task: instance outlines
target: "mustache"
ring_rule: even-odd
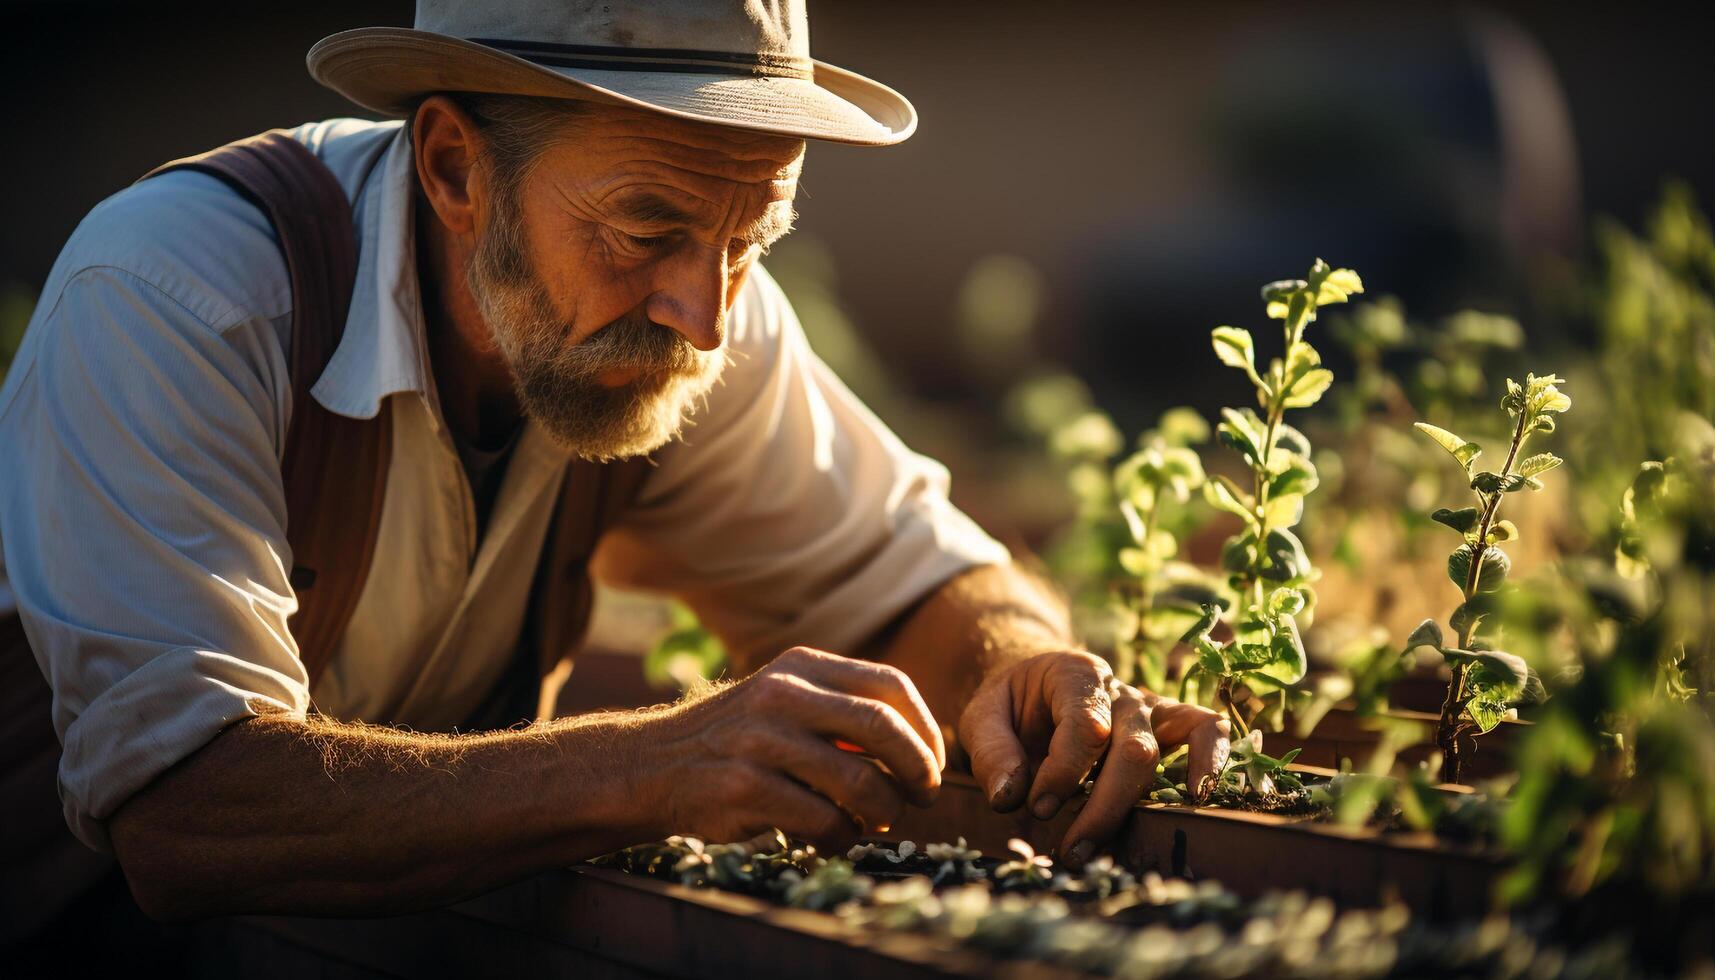
[[[671,375],[701,373],[710,354],[699,350],[677,331],[651,320],[639,309],[619,318],[596,331],[577,344],[561,348],[553,359],[561,370],[584,376],[593,376],[616,369]]]

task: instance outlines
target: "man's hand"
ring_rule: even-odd
[[[644,761],[645,799],[657,799],[667,833],[689,833],[720,841],[743,840],[774,827],[825,848],[843,846],[864,833],[885,831],[897,818],[905,802],[927,807],[938,793],[946,758],[942,735],[912,680],[894,667],[796,647],[741,682],[667,712],[655,722],[663,736]],[[863,751],[836,748],[836,740]]]
[[[1102,764],[1088,802],[1069,828],[1059,853],[1075,867],[1084,864],[1099,845],[1116,835],[1129,811],[1151,785],[1163,747],[1189,746],[1188,785],[1195,790],[1224,766],[1229,750],[1229,723],[1213,711],[1119,683],[1104,660],[1083,652],[1044,653],[1000,668],[979,686],[960,717],[958,732],[976,778],[997,810],[1007,812],[1027,803],[1033,816],[1045,820],[1054,817],[1096,763]]]

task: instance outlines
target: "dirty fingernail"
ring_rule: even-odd
[[[1036,800],[1032,807],[1032,812],[1037,819],[1044,820],[1052,818],[1058,811],[1061,804],[1059,799],[1051,793],[1045,793]]]
[[[1016,784],[1014,777],[1009,775],[994,781],[990,796],[991,805],[998,808],[1010,799]]]
[[[1095,844],[1089,840],[1080,840],[1067,852],[1067,859],[1073,868],[1082,868],[1093,855]]]

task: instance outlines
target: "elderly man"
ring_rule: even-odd
[[[139,183],[96,207],[63,250],[0,400],[0,611],[14,606],[36,663],[52,686],[62,812],[81,841],[114,854],[142,908],[162,918],[245,911],[371,914],[427,906],[671,832],[738,840],[770,827],[835,846],[933,800],[949,757],[965,759],[996,808],[1053,818],[1099,763],[1095,786],[1061,846],[1074,865],[1111,837],[1152,777],[1160,745],[1190,744],[1194,779],[1220,765],[1227,730],[1213,713],[1115,683],[1105,663],[1075,647],[1060,607],[946,499],[946,470],[904,448],[820,363],[758,256],[789,230],[807,139],[894,144],[916,127],[911,105],[887,87],[809,58],[802,5],[690,0],[619,4],[420,0],[415,30],[353,30],[318,43],[308,60],[318,80],[403,124],[335,120],[290,131],[340,182],[356,238],[355,282],[338,348],[305,380],[292,347],[308,286],[273,212],[211,173],[180,169]],[[587,558],[596,579],[679,594],[728,642],[740,681],[673,706],[502,726],[524,715],[503,698],[540,622],[530,602],[553,576],[551,539],[576,473],[647,457],[626,495],[584,505],[615,510]],[[365,505],[352,493],[300,510],[292,491],[292,432],[323,412],[383,448],[367,566],[298,576],[291,531]],[[300,592],[343,607],[322,664],[295,613]],[[372,457],[321,447],[321,480],[338,490]]]

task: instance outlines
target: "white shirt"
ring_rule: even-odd
[[[414,253],[411,153],[399,124],[334,119],[292,131],[330,167],[352,198],[361,259],[345,337],[311,394],[332,412],[372,418],[388,398],[395,418],[392,458],[374,564],[338,652],[312,691],[285,622],[294,609],[280,462],[292,409],[288,370],[291,286],[265,216],[213,176],[175,171],[120,191],[89,213],[60,254],[0,396],[0,612],[16,607],[54,695],[53,718],[63,746],[58,783],[68,823],[87,844],[106,847],[105,818],[157,775],[263,705],[303,715],[311,705],[331,717],[445,730],[475,710],[515,656],[532,576],[569,456],[532,422],[517,443],[480,547],[470,488],[438,407],[426,349]],[[903,446],[811,352],[791,306],[765,271],[755,269],[729,316],[730,365],[681,440],[659,450],[633,510],[604,540],[591,567],[599,581],[680,594],[736,652],[768,656],[796,643],[847,652],[938,584],[970,565],[1008,561],[1007,551],[948,503],[946,468]]]

